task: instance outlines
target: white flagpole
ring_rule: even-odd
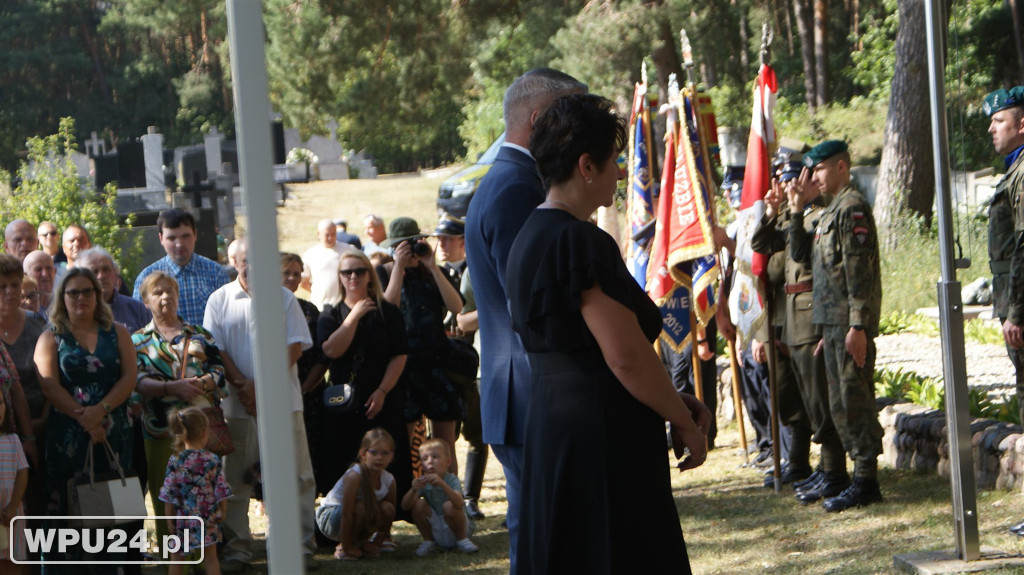
[[[285,341],[283,329],[284,303],[279,270],[276,213],[273,186],[270,117],[261,2],[257,0],[226,0],[239,161],[243,198],[249,233],[249,275],[255,324],[254,344],[258,350],[254,355],[260,449],[267,507],[274,537],[268,537],[268,565],[270,573],[303,573],[298,490],[298,473],[294,450],[295,440],[291,424],[291,402],[287,384]]]

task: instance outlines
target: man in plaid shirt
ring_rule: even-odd
[[[147,276],[157,270],[163,271],[174,277],[179,285],[179,314],[187,324],[202,325],[207,300],[212,293],[230,281],[226,272],[220,264],[195,253],[196,230],[194,217],[188,212],[178,207],[163,211],[157,219],[160,241],[167,255],[144,269],[137,277],[134,288],[133,297],[141,301],[140,286]]]

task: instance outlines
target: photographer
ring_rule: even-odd
[[[458,314],[463,304],[461,296],[436,263],[435,256],[415,220],[401,216],[391,222],[387,239],[382,243],[382,247],[393,248],[394,263],[384,267],[390,267],[390,277],[386,279],[385,300],[400,307],[405,323],[408,339],[408,360],[400,383],[406,394],[404,414],[412,436],[414,423],[425,415],[431,422],[434,437],[447,441],[454,451],[456,422],[462,415],[461,397],[457,387],[445,372],[445,363],[450,354],[450,345],[445,331],[444,320],[447,313]],[[457,461],[453,458],[451,472],[457,473]]]

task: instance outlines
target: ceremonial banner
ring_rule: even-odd
[[[661,184],[662,195],[652,243],[647,285],[647,291],[662,310],[664,324],[661,341],[678,352],[682,350],[690,336],[690,307],[703,324],[714,312],[713,281],[718,276],[710,220],[706,177],[700,172],[694,142],[699,142],[692,109],[672,82],[667,117],[665,164]],[[690,289],[695,289],[695,295],[691,296]]]
[[[745,340],[760,327],[765,318],[765,279],[767,256],[753,252],[750,241],[764,213],[764,197],[770,186],[770,160],[776,145],[776,136],[773,118],[773,112],[776,101],[777,81],[774,70],[768,64],[762,64],[754,90],[751,126],[748,142],[746,166],[737,228],[735,263],[732,287],[729,298],[729,307],[732,320],[740,336]]]
[[[647,270],[650,253],[650,237],[642,237],[653,216],[652,181],[653,153],[651,133],[651,120],[647,97],[646,73],[643,81],[636,84],[630,122],[629,134],[631,138],[628,161],[628,196],[627,209],[630,225],[630,234],[626,262],[631,274],[641,287],[646,285]]]

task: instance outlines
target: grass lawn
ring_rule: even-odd
[[[884,503],[835,515],[825,513],[819,505],[800,506],[786,487],[780,495],[763,487],[761,473],[744,467],[735,424],[720,430],[717,449],[712,451],[705,466],[682,475],[674,472],[675,497],[695,574],[769,573],[774,574],[859,574],[894,573],[893,556],[897,554],[954,548],[949,481],[934,475],[881,470]],[[315,225],[323,217],[347,217],[350,232],[362,235],[362,215],[374,211],[389,221],[396,216],[413,216],[425,230],[436,223],[434,204],[441,179],[412,176],[392,176],[371,180],[324,182],[294,186],[286,206],[278,210],[281,248],[301,253],[315,242]],[[400,523],[395,530],[399,551],[380,559],[346,563],[335,561],[327,548],[317,555],[320,573],[364,573],[443,574],[457,572],[485,574],[507,573],[507,533],[500,527],[505,506],[502,473],[493,456],[489,464],[481,506],[488,517],[478,523],[474,540],[482,550],[476,555],[445,554],[421,560],[412,554],[420,539],[414,527]],[[1024,541],[1008,535],[1005,527],[1024,517],[1024,495],[999,491],[978,493],[978,513],[982,545],[1011,553],[1024,553]],[[253,517],[255,531],[265,532],[266,517]],[[259,561],[250,572],[266,572],[266,561]],[[634,494],[639,506],[643,504],[643,494]],[[988,571],[988,573],[1013,573],[1017,570]]]

